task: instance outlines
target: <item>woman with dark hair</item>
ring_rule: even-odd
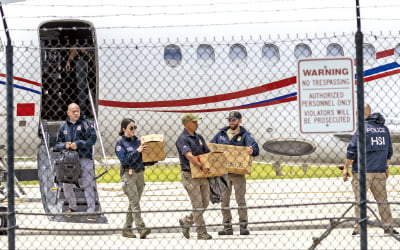
[[[135,234],[132,231],[133,220],[138,229],[141,239],[144,239],[151,232],[150,229],[145,228],[145,224],[141,216],[140,209],[140,200],[145,187],[144,176],[144,166],[142,160],[141,152],[145,150],[147,146],[141,143],[137,136],[135,134],[137,127],[135,121],[128,118],[122,119],[119,135],[122,137],[116,142],[115,151],[120,161],[121,165],[120,174],[124,193],[128,196],[129,202],[128,210],[125,223],[123,228],[122,235],[123,237],[136,238]]]

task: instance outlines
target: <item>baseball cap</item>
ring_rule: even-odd
[[[186,113],[188,114],[184,114],[181,118],[183,124],[184,124],[189,121],[197,121],[201,119],[203,118],[201,118],[196,116],[191,113]]]
[[[242,118],[242,116],[240,112],[236,111],[231,111],[228,116],[227,119],[231,118],[240,119]]]

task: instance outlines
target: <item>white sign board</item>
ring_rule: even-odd
[[[26,1],[24,0],[0,0],[0,3],[3,4],[12,3]]]
[[[322,59],[303,59],[298,61],[298,74],[297,78],[298,88],[298,98],[300,125],[300,132],[305,134],[318,133],[350,133],[355,130],[354,99],[354,85],[353,60],[349,58],[324,58]]]
[[[0,0],[0,3],[3,4],[12,3],[26,1],[24,0]]]

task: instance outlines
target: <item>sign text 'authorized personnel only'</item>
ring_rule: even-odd
[[[303,59],[298,61],[298,74],[297,78],[298,86],[298,101],[299,107],[300,129],[300,133],[349,133],[355,131],[354,106],[354,79],[352,59],[348,58],[325,58],[321,59]]]

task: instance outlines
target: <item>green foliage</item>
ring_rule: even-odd
[[[253,163],[252,167],[252,171],[251,175],[247,176],[247,179],[251,180],[268,179],[290,179],[313,178],[324,178],[341,177],[342,172],[339,168],[333,167],[310,167],[304,168],[301,166],[281,166],[281,175],[277,175],[277,173],[270,164]]]
[[[181,169],[179,165],[172,165],[168,166],[151,166],[146,168],[145,175],[145,181],[156,182],[180,182],[181,180]]]
[[[313,166],[305,168],[301,166],[281,166],[281,176],[277,175],[277,173],[273,168],[271,164],[253,163],[251,175],[247,175],[245,179],[252,180],[275,179],[290,179],[313,178],[342,178],[342,171],[336,167],[323,167]],[[167,166],[150,166],[146,167],[145,176],[145,182],[181,182],[181,173],[179,165],[169,165]],[[117,183],[121,180],[119,172],[121,168],[117,167],[110,167],[107,173],[97,180],[98,183]],[[400,175],[400,166],[392,166],[390,169],[390,175]],[[22,181],[21,184],[26,185],[37,185],[39,181]],[[102,167],[96,167],[96,176],[104,172],[106,168]]]
[[[181,181],[180,166],[176,165],[171,165],[167,166],[147,166],[144,174],[146,182],[176,182]],[[96,181],[99,183],[113,183],[120,182],[121,179],[120,174],[120,167],[110,167],[108,173],[103,176]],[[105,168],[101,167],[96,168],[96,176],[104,172]]]

